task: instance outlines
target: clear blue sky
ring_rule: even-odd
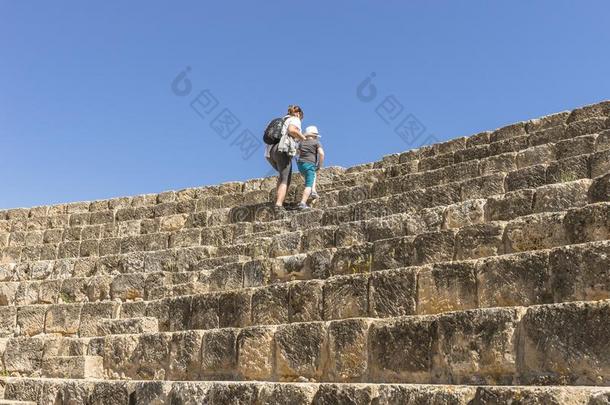
[[[0,0],[0,167],[1,173],[0,208],[27,206],[154,192],[264,176],[270,170],[259,149],[248,159],[242,158],[240,131],[248,129],[258,138],[268,120],[283,113],[289,103],[299,103],[305,111],[304,125],[317,125],[322,133],[329,164],[347,166],[375,160],[386,154],[407,150],[411,146],[393,131],[400,121],[411,114],[439,141],[610,98],[609,1],[466,2],[444,1],[348,1],[254,2],[68,1],[46,2]],[[234,133],[217,133],[210,124],[226,107],[240,122]],[[188,66],[191,93],[179,97],[172,89],[172,80]],[[357,96],[357,86],[373,71],[376,95],[372,102]],[[207,108],[200,117],[190,105],[195,98],[200,112]],[[203,103],[210,93],[219,104]],[[176,92],[188,90],[182,81]]]

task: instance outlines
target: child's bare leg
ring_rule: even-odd
[[[310,187],[305,187],[304,191],[303,191],[301,203],[304,204],[306,204],[311,194],[312,188]]]

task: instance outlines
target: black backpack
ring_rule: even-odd
[[[281,118],[276,118],[271,121],[266,128],[264,133],[263,140],[266,144],[271,145],[278,144],[282,136],[282,129],[285,121],[288,117],[283,117]]]

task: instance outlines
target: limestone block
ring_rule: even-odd
[[[110,287],[110,294],[112,299],[129,300],[133,300],[144,297],[145,284],[146,280],[146,274],[142,273],[130,273],[128,274],[121,274],[114,277]]]
[[[17,308],[17,317],[16,321],[19,328],[20,334],[30,336],[36,335],[44,332],[45,318],[47,308],[44,306],[32,305],[30,306],[21,306]]]
[[[435,264],[429,267],[423,267],[418,271],[417,280],[417,310],[418,314],[433,314],[468,309],[477,307],[476,265],[474,261],[463,262],[443,263]]]
[[[594,391],[586,389],[581,389],[569,387],[537,387],[515,386],[512,387],[488,386],[486,387],[478,387],[472,403],[478,405],[482,405],[504,403],[513,403],[517,400],[524,404],[541,405],[573,405],[584,404],[593,405],[599,403],[593,398],[596,396]]]
[[[526,135],[525,127],[525,123],[520,122],[518,123],[512,124],[498,129],[494,131],[490,134],[490,142],[495,142],[516,137]]]
[[[429,383],[431,362],[430,354],[433,346],[434,338],[433,323],[430,318],[414,317],[397,318],[387,321],[376,321],[371,324],[369,335],[369,360],[370,380],[376,382],[399,382],[408,381],[412,383]]]
[[[518,152],[516,158],[517,169],[518,167],[520,169],[540,164],[548,164],[552,162],[556,159],[555,143],[547,144],[549,143],[531,147]]]
[[[79,334],[81,337],[90,336],[96,336],[98,331],[98,324],[105,319],[112,319],[117,318],[120,308],[120,303],[114,302],[98,302],[94,303],[87,303],[83,304],[80,316]]]
[[[190,328],[193,329],[211,329],[219,327],[219,319],[218,294],[199,294],[192,297],[191,309]]]
[[[207,279],[211,291],[220,290],[228,290],[241,288],[243,284],[243,263],[228,263],[227,264],[217,267],[212,271]]]
[[[17,310],[16,306],[2,306],[0,309],[0,337],[8,337],[13,336],[15,331]]]
[[[433,357],[433,380],[438,383],[469,384],[511,384],[517,371],[517,354],[514,349],[516,344],[518,323],[522,313],[522,309],[495,308],[451,313],[441,316],[438,320],[438,350]]]
[[[331,268],[331,275],[337,275],[367,273],[372,270],[372,244],[368,243],[345,248],[339,248],[332,257]]]
[[[255,290],[252,296],[252,322],[254,325],[265,324],[276,324],[287,323],[289,318],[289,286],[285,284],[266,286]]]
[[[109,300],[111,296],[111,286],[113,279],[111,276],[96,276],[89,279],[86,284],[86,294],[89,301],[92,302],[105,300]],[[41,292],[42,290],[42,284],[41,286]]]
[[[111,238],[107,239],[101,239],[98,248],[98,252],[100,256],[105,256],[119,254],[121,251],[121,238]]]
[[[369,277],[368,306],[370,316],[380,318],[387,317],[391,317],[415,314],[417,299],[417,273],[415,268],[408,268],[379,272],[373,272]]]
[[[77,379],[88,378],[103,378],[103,358],[100,356],[63,356],[61,357],[53,357],[42,360],[42,373],[45,377],[58,378],[73,378]]]
[[[549,263],[552,274],[552,291],[555,302],[578,301],[590,301],[610,299],[610,275],[608,271],[610,264],[610,242],[606,241],[567,246],[551,250]]]
[[[169,398],[171,389],[173,384],[165,381],[140,381],[130,385],[130,389],[134,392],[131,392],[130,397],[131,402],[135,405],[149,404],[152,405],[160,405],[169,403],[170,399]]]
[[[227,329],[208,330],[204,332],[202,337],[201,360],[201,372],[203,377],[215,379],[232,379],[236,373],[237,359],[237,336],[239,331],[236,329]]]
[[[370,184],[364,184],[353,187],[351,187],[339,190],[338,201],[340,205],[347,205],[365,200],[372,197],[371,196]],[[378,196],[382,196],[382,194]]]
[[[8,380],[4,385],[4,398],[8,400],[16,400],[23,401],[26,403],[24,404],[19,403],[15,404],[8,403],[7,405],[35,405],[41,397],[44,386],[42,381],[34,379],[16,379],[14,380]],[[25,402],[30,401],[32,402]]]
[[[561,183],[589,177],[589,155],[580,155],[577,156],[557,161],[552,163],[548,166],[546,175],[547,183]]]
[[[499,171],[507,171],[501,169],[502,167],[507,168],[516,168],[515,157],[517,152],[528,147],[528,136],[520,136],[513,138],[489,144],[490,153],[489,157],[481,161],[481,170],[494,167]]]
[[[75,258],[79,257],[80,253],[80,241],[73,241],[71,242],[63,242],[59,244],[58,249],[58,258]]]
[[[102,352],[104,368],[109,374],[109,376],[124,377],[134,377],[137,365],[134,361],[134,354],[139,342],[138,335],[111,335],[105,337]]]
[[[552,302],[551,273],[548,263],[548,254],[544,252],[527,252],[490,258],[479,261],[477,267],[477,286],[478,302],[481,307],[527,306],[531,305],[544,304]]]
[[[599,202],[610,201],[610,173],[596,178],[589,189],[588,194],[590,202]]]
[[[382,385],[378,386],[378,396],[377,400],[379,405],[406,404],[415,405],[427,405],[431,404],[440,405],[472,405],[471,400],[476,392],[474,387],[459,386],[411,385],[406,384],[404,385]]]
[[[317,386],[313,384],[261,384],[258,396],[259,401],[263,404],[286,404],[305,405],[313,403],[313,399],[318,390]]]
[[[454,152],[454,159],[456,163],[469,161],[482,159],[490,156],[489,145],[485,144],[479,145],[474,145],[465,149]]]
[[[303,239],[303,250],[306,251],[321,250],[319,249],[331,248],[335,246],[335,226],[327,226],[329,227],[317,228],[305,231],[304,230]]]
[[[142,318],[105,319],[100,320],[98,327],[98,331],[97,336],[101,336],[119,334],[134,334],[158,332],[158,322],[156,318],[144,317]]]
[[[556,156],[558,160],[585,154],[593,153],[595,150],[595,146],[597,135],[586,135],[580,136],[571,139],[567,139],[556,143]]]
[[[371,242],[378,241],[376,240],[398,237],[405,235],[405,231],[403,226],[404,216],[402,215],[393,215],[393,216],[381,218],[375,218],[365,222],[365,231],[367,236],[367,240]]]
[[[90,217],[89,222],[92,225],[109,223],[113,223],[114,221],[114,212],[110,210],[106,211],[99,211],[91,213]]]
[[[275,328],[267,326],[258,326],[241,329],[237,340],[237,369],[241,377],[246,380],[269,380],[273,378],[273,371],[274,363],[273,352]]]
[[[372,270],[382,270],[395,268],[399,268],[411,265],[414,261],[413,237],[400,237],[390,239],[378,240],[373,243],[372,262]]]
[[[605,175],[610,173],[610,149],[608,149],[603,151],[592,154],[590,159],[591,171],[591,178]]]
[[[419,161],[419,171],[422,172],[433,170],[446,166],[452,165],[454,162],[454,157],[452,151],[444,154],[440,154],[435,156],[423,158]]]
[[[350,319],[348,320],[337,321],[331,322],[328,326],[328,337],[329,353],[327,374],[329,381],[344,382],[358,382],[365,381],[367,377],[368,361],[368,348],[367,344],[370,321],[363,319]]]
[[[530,189],[524,189],[511,192],[502,195],[490,197],[486,201],[486,215],[488,219],[492,221],[503,220],[510,220],[515,218],[533,213],[532,207],[534,199],[535,191]]]
[[[29,374],[40,369],[42,362],[44,343],[43,338],[18,337],[20,338],[12,338],[8,340],[4,354],[4,366],[7,372],[16,372],[25,374]]]
[[[416,236],[413,243],[415,254],[414,264],[420,265],[435,262],[453,260],[454,254],[455,232],[452,230],[444,230],[444,231],[424,233]]]
[[[348,247],[353,245],[362,243],[367,242],[367,238],[365,230],[364,222],[360,221],[356,222],[352,222],[339,224],[334,234],[335,239],[334,244],[338,247]],[[324,248],[329,247],[333,247],[332,243],[330,246],[323,246]]]
[[[480,171],[482,176],[486,176],[495,173],[509,172],[509,171],[517,169],[517,160],[516,162],[517,155],[515,152],[509,153],[504,153],[497,151],[503,154],[497,154],[493,151],[492,147],[492,156],[491,156],[480,161]],[[493,143],[490,147],[493,145],[498,145]],[[508,142],[512,141],[512,139],[507,141]]]
[[[597,138],[596,141],[595,150],[596,152],[600,152],[605,150],[610,149],[610,130],[606,130],[602,132],[601,132]]]
[[[192,403],[196,404],[201,402],[203,404],[210,401],[210,392],[212,385],[210,384],[203,384],[199,382],[173,382],[171,388],[171,390],[169,394],[166,403],[187,404]],[[148,402],[143,402],[142,405],[143,405]]]
[[[610,325],[607,321],[610,315],[610,304],[605,301],[590,303],[573,303],[529,308],[521,323],[521,339],[518,346],[520,359],[519,370],[521,382],[525,384],[609,385],[610,377]]]
[[[137,379],[164,379],[169,366],[169,356],[170,344],[172,339],[172,335],[168,333],[148,333],[139,335],[138,343],[132,354],[132,362],[134,371],[131,377]]]
[[[242,268],[244,280],[243,285],[245,288],[262,286],[268,284],[271,278],[273,261],[268,259],[259,259],[253,260],[244,263]]]
[[[196,246],[200,245],[200,239],[201,231],[198,229],[184,229],[186,230],[177,231],[171,234],[169,240],[169,248],[178,248],[183,247]]]
[[[540,213],[522,217],[508,223],[505,230],[505,249],[506,253],[544,249],[563,245],[567,243],[566,232],[563,225],[564,213]]]
[[[320,275],[329,273],[330,261],[332,257],[332,253],[329,249],[308,254],[302,254],[282,257],[277,259],[270,263],[271,273],[271,281],[287,281],[299,279],[308,279],[312,278],[312,272],[314,268],[318,271]],[[323,277],[314,277],[318,279]]]
[[[474,161],[470,161],[458,163],[438,170],[440,178],[438,184],[445,184],[449,183],[462,181],[466,179],[471,179],[479,176],[480,172],[480,162],[476,160]]]
[[[170,298],[160,299],[161,300],[150,301],[146,307],[145,316],[157,318],[159,322],[159,331],[165,332],[170,330],[170,320],[171,316],[170,311]]]
[[[79,329],[82,304],[54,304],[48,308],[45,319],[45,333],[55,333],[63,335],[74,335],[78,333]]]
[[[244,327],[251,324],[251,299],[252,291],[246,290],[240,290],[221,293],[219,295],[219,327]]]
[[[466,140],[466,147],[467,149],[478,145],[484,145],[488,143],[490,138],[491,131],[485,131],[469,136]]]
[[[142,317],[145,316],[146,310],[148,303],[144,301],[139,301],[135,302],[131,302],[121,303],[119,311],[119,317],[123,319],[128,318]],[[82,317],[85,311],[81,315]]]
[[[445,142],[434,144],[433,147],[437,155],[440,155],[456,151],[457,150],[461,150],[466,148],[466,143],[469,138],[465,137],[459,137]]]
[[[534,119],[527,121],[526,126],[526,132],[530,133],[542,130],[542,129],[551,128],[565,123],[570,113],[569,111],[565,111]]]
[[[504,224],[499,221],[494,223],[488,223],[472,225],[461,228],[456,234],[455,247],[455,256],[456,260],[473,259],[501,254],[504,254],[503,243]]]
[[[317,280],[310,280],[290,284],[289,299],[289,305],[288,309],[290,322],[303,322],[318,321],[323,319],[323,290],[324,282]]]
[[[476,199],[474,200],[468,200],[462,203],[452,204],[447,207],[444,213],[443,229],[459,228],[470,225],[484,223],[485,217],[484,219],[486,199]]]
[[[523,189],[539,187],[547,183],[546,172],[547,172],[546,165],[539,165],[531,166],[513,171],[507,174],[506,179],[506,192]],[[501,194],[501,192],[495,194]]]
[[[497,173],[479,177],[473,179],[464,181],[461,187],[461,197],[462,201],[467,200],[481,198],[485,198],[492,195],[498,194],[502,194],[505,192],[504,185],[504,181],[505,175],[502,173]]]
[[[565,216],[565,225],[567,238],[570,243],[581,243],[583,242],[610,239],[610,203],[604,202],[586,205],[585,207],[568,210]]]
[[[355,275],[353,276],[339,276],[330,278],[324,284],[324,320],[349,318],[356,317],[366,317],[368,305],[368,275]]]
[[[58,298],[61,303],[67,303],[82,302],[87,299],[87,288],[88,280],[84,278],[71,278],[69,279],[64,279],[61,285]]]
[[[584,135],[591,134],[596,134],[605,130],[607,127],[606,120],[607,122],[607,117],[592,117],[584,120],[569,122],[566,131],[567,135],[572,138]]]
[[[275,236],[271,245],[271,249],[270,253],[272,257],[284,256],[294,254],[298,254],[300,250],[302,233],[297,231],[297,232],[286,233]]]
[[[572,122],[586,119],[594,117],[604,117],[610,115],[610,102],[605,101],[603,102],[589,105],[573,110],[567,120],[567,122]]]
[[[536,190],[534,209],[537,212],[552,211],[559,211],[566,210],[570,208],[580,207],[586,205],[588,201],[587,192],[592,182],[588,178],[571,182],[555,184],[544,186]]]
[[[214,383],[210,388],[210,403],[215,404],[227,404],[231,403],[244,404],[250,404],[255,403],[258,391],[258,385],[252,384],[241,384],[237,385],[233,384],[228,384]]]
[[[17,291],[19,283],[15,282],[2,282],[0,285],[0,305],[5,306],[14,304]]]
[[[326,326],[322,323],[297,323],[279,326],[275,335],[275,351],[276,355],[275,372],[279,381],[295,381],[301,378],[320,381],[323,375],[324,367],[328,357],[327,348],[327,335]]]

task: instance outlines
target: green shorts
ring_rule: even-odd
[[[317,166],[313,163],[309,162],[303,162],[297,161],[297,165],[300,172],[305,178],[305,187],[313,187],[314,182],[316,177],[316,170]]]

